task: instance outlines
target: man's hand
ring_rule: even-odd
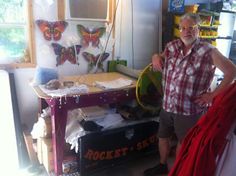
[[[205,106],[211,103],[212,103],[212,101],[214,97],[213,93],[209,92],[207,93],[205,93],[197,97],[194,102],[200,105],[201,106]]]
[[[164,63],[163,58],[162,56],[158,54],[154,54],[152,57],[152,61],[153,71],[160,71],[161,72],[163,68],[163,61]]]

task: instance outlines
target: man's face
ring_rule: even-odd
[[[190,18],[186,18],[182,20],[179,26],[180,33],[180,37],[183,42],[186,46],[190,45],[198,38],[199,34],[199,29],[197,24]]]

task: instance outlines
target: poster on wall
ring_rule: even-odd
[[[171,12],[180,13],[184,13],[184,7],[185,1],[183,0],[169,0],[168,3],[168,11]]]

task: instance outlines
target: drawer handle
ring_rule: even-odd
[[[129,129],[125,131],[125,137],[130,140],[134,135],[134,129]]]

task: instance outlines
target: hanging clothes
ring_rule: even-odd
[[[215,176],[235,176],[236,174],[236,169],[235,165],[236,161],[236,135],[234,132],[235,129],[236,131],[236,120],[235,122],[232,126],[231,131],[230,129],[228,136],[227,134],[227,139],[228,141],[226,145],[223,153],[221,157],[217,163],[217,167],[216,169]]]
[[[214,176],[216,168],[216,158],[219,157],[220,158],[224,150],[227,141],[226,137],[232,125],[236,119],[236,82],[219,94],[214,100],[212,105],[209,109],[205,115],[203,115],[196,125],[190,130],[184,140],[179,154],[168,176]]]

